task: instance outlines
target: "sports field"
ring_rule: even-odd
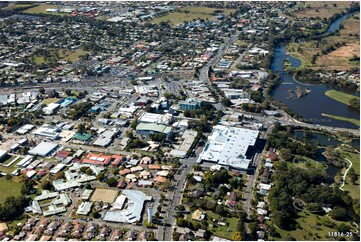
[[[115,200],[117,196],[119,191],[117,190],[105,189],[101,189],[97,188],[94,192],[91,198],[90,197],[90,201],[94,202],[95,201],[100,201],[109,203],[113,203]]]
[[[45,4],[41,4],[41,5],[33,7],[34,8],[25,9],[27,10],[23,11],[24,13],[39,14],[44,14],[61,15],[70,15],[66,13],[65,13],[47,12],[46,9],[50,9],[59,8],[60,6],[61,5]]]

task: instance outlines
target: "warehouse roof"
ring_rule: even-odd
[[[246,156],[246,153],[249,147],[250,146],[254,146],[256,141],[258,137],[259,131],[252,130],[248,129],[225,126],[221,125],[214,126],[214,128],[211,136],[208,137],[208,142],[202,152],[198,162],[200,162],[203,160],[207,161],[216,162],[221,165],[225,165],[240,169],[247,169],[250,161]]]
[[[164,125],[151,123],[140,123],[136,128],[137,131],[150,131],[160,133],[167,134],[171,131],[171,127],[169,127]]]
[[[28,153],[32,155],[46,156],[48,155],[58,147],[58,144],[50,142],[45,142],[43,141],[34,148],[29,151]]]
[[[129,223],[133,223],[138,220],[139,222],[141,219],[141,214],[144,206],[144,202],[146,201],[150,201],[153,197],[147,195],[140,191],[134,190],[123,190],[123,194],[127,197],[128,201],[128,205],[126,209],[110,211],[107,212],[104,217],[103,220],[113,222]]]

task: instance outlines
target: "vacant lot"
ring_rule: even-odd
[[[59,5],[46,4],[42,4],[40,5],[32,8],[26,9],[28,10],[23,11],[24,13],[41,14],[45,14],[62,15],[69,15],[66,13],[60,13],[50,12],[46,12],[46,9],[52,9],[62,7]]]
[[[213,15],[214,11],[218,10],[223,11],[222,14],[227,15],[231,13],[237,11],[234,9],[219,9],[215,8],[199,7],[187,6],[189,7],[184,7],[179,9],[172,13],[151,20],[152,23],[158,24],[161,22],[170,22],[170,25],[174,26],[182,23],[185,21],[193,21],[198,19],[211,20],[215,20],[215,15]]]
[[[321,18],[325,18],[324,17],[328,18],[332,16],[336,13],[342,12],[343,11],[348,7],[350,6],[351,2],[328,2],[324,1],[318,2],[314,1],[310,2],[301,2],[295,9],[291,14],[296,17],[301,18],[305,18],[303,17],[309,18],[317,16]],[[299,11],[298,8],[302,8]]]
[[[355,61],[349,60],[355,56],[359,56],[360,48],[360,38],[359,40],[360,28],[359,13],[345,20],[342,24],[344,28],[339,31],[338,35],[326,37],[320,40],[310,41],[298,43],[291,43],[287,46],[287,50],[292,55],[302,60],[302,67],[316,68],[320,68],[328,70],[346,70],[352,68],[359,67],[359,61]],[[334,45],[335,50],[323,55],[322,51]],[[317,54],[319,55],[316,59],[315,63],[311,63],[312,57]],[[345,43],[337,47],[335,44]]]
[[[0,177],[0,195],[1,193],[0,200],[0,204],[4,204],[2,203],[5,201],[6,197],[12,196],[16,197],[20,195],[21,187],[22,185],[13,178],[9,180],[8,180],[4,177]]]
[[[93,201],[100,201],[109,203],[113,203],[115,200],[118,194],[118,192],[117,190],[103,189],[99,189],[97,188],[94,192],[90,200]]]
[[[325,95],[335,100],[343,103],[347,105],[348,105],[350,104],[350,100],[354,98],[359,98],[353,95],[338,91],[334,90],[330,90],[325,92]]]

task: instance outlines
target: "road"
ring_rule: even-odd
[[[248,219],[250,215],[250,210],[251,204],[252,194],[255,189],[254,188],[254,183],[258,173],[258,168],[261,163],[262,159],[262,154],[266,151],[264,150],[260,153],[255,154],[253,161],[252,166],[254,166],[254,173],[249,175],[249,178],[245,192],[245,199],[244,208],[247,214]],[[263,139],[267,139],[267,137],[268,133],[272,131],[274,124],[275,123],[266,123],[266,131],[262,133],[261,134],[260,138]]]
[[[186,159],[181,159],[180,161],[181,165],[179,169],[180,173],[175,175],[173,180],[171,184],[174,188],[174,190],[169,192],[166,197],[170,202],[165,211],[166,216],[164,219],[165,228],[164,231],[164,237],[160,239],[160,237],[156,238],[159,240],[168,241],[172,241],[172,235],[176,220],[175,218],[176,212],[176,208],[180,203],[182,199],[182,193],[184,189],[187,176],[191,171],[194,164],[196,164],[197,158],[201,150],[202,149],[197,149],[197,156]]]

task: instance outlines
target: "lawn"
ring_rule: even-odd
[[[290,237],[293,237],[295,240],[300,241],[308,240],[313,241],[329,241],[328,234],[331,231],[333,231],[332,228],[329,228],[319,223],[320,218],[324,217],[328,217],[331,221],[338,225],[342,222],[340,222],[333,220],[326,215],[322,216],[304,212],[299,212],[299,216],[296,220],[299,225],[299,229],[288,231],[279,229],[275,226],[276,230],[281,236],[281,238],[274,238],[275,240],[286,241],[290,240]],[[271,226],[273,224],[270,222],[267,223]],[[268,238],[272,240],[272,237]]]
[[[349,122],[354,124],[358,126],[360,126],[360,120],[349,118],[344,117],[340,116],[333,115],[322,113],[322,116],[330,118],[337,120]]]
[[[232,240],[233,233],[234,234],[237,230],[237,226],[238,218],[225,218],[225,221],[223,222],[227,222],[230,224],[227,226],[216,225],[216,227],[213,227],[209,230],[214,234],[212,235],[216,236]],[[209,224],[213,224],[213,219],[221,220],[219,219],[222,217],[209,210],[208,210],[204,212],[208,213],[207,214],[207,221]]]
[[[35,62],[35,64],[40,65],[38,64],[43,64],[47,62],[43,56],[35,56],[34,60]]]
[[[44,99],[41,104],[45,104],[46,106],[46,104],[55,103],[59,101],[61,99],[59,98],[46,98],[48,99]]]
[[[46,9],[52,9],[61,7],[60,5],[46,4],[41,4],[41,5],[30,8],[23,11],[25,13],[40,14],[44,14],[61,15],[70,15],[66,13],[46,12]]]
[[[347,105],[351,104],[350,103],[350,100],[354,98],[359,98],[353,95],[338,91],[334,90],[329,90],[325,92],[325,95],[335,100],[343,103]]]
[[[158,24],[163,21],[165,22],[169,21],[171,26],[175,26],[184,22],[185,21],[192,21],[199,18],[199,19],[210,20],[215,20],[215,15],[213,15],[213,12],[217,10],[222,10],[224,15],[228,15],[231,13],[237,11],[234,9],[220,9],[214,8],[202,7],[186,6],[188,7],[183,7],[179,9],[172,13],[154,19],[149,22],[151,22],[157,24]],[[183,12],[185,11],[189,11],[189,13]]]
[[[78,60],[80,56],[82,56],[91,52],[87,51],[85,51],[81,48],[77,49],[75,52],[71,53],[68,53],[70,54],[61,58],[64,60],[73,62]]]
[[[353,185],[350,181],[348,177],[346,177],[346,181],[344,187],[345,190],[349,191],[352,198],[360,198],[360,192],[359,194],[360,188],[360,164],[360,154],[343,151],[341,151],[342,156],[348,159],[352,162],[352,167],[355,171],[355,172],[358,176],[358,180],[356,185]]]
[[[16,197],[20,195],[22,185],[20,184],[22,183],[17,182],[15,178],[8,180],[4,177],[1,177],[0,180],[0,195],[1,193],[0,200],[0,204],[3,204],[7,196],[14,196]]]

